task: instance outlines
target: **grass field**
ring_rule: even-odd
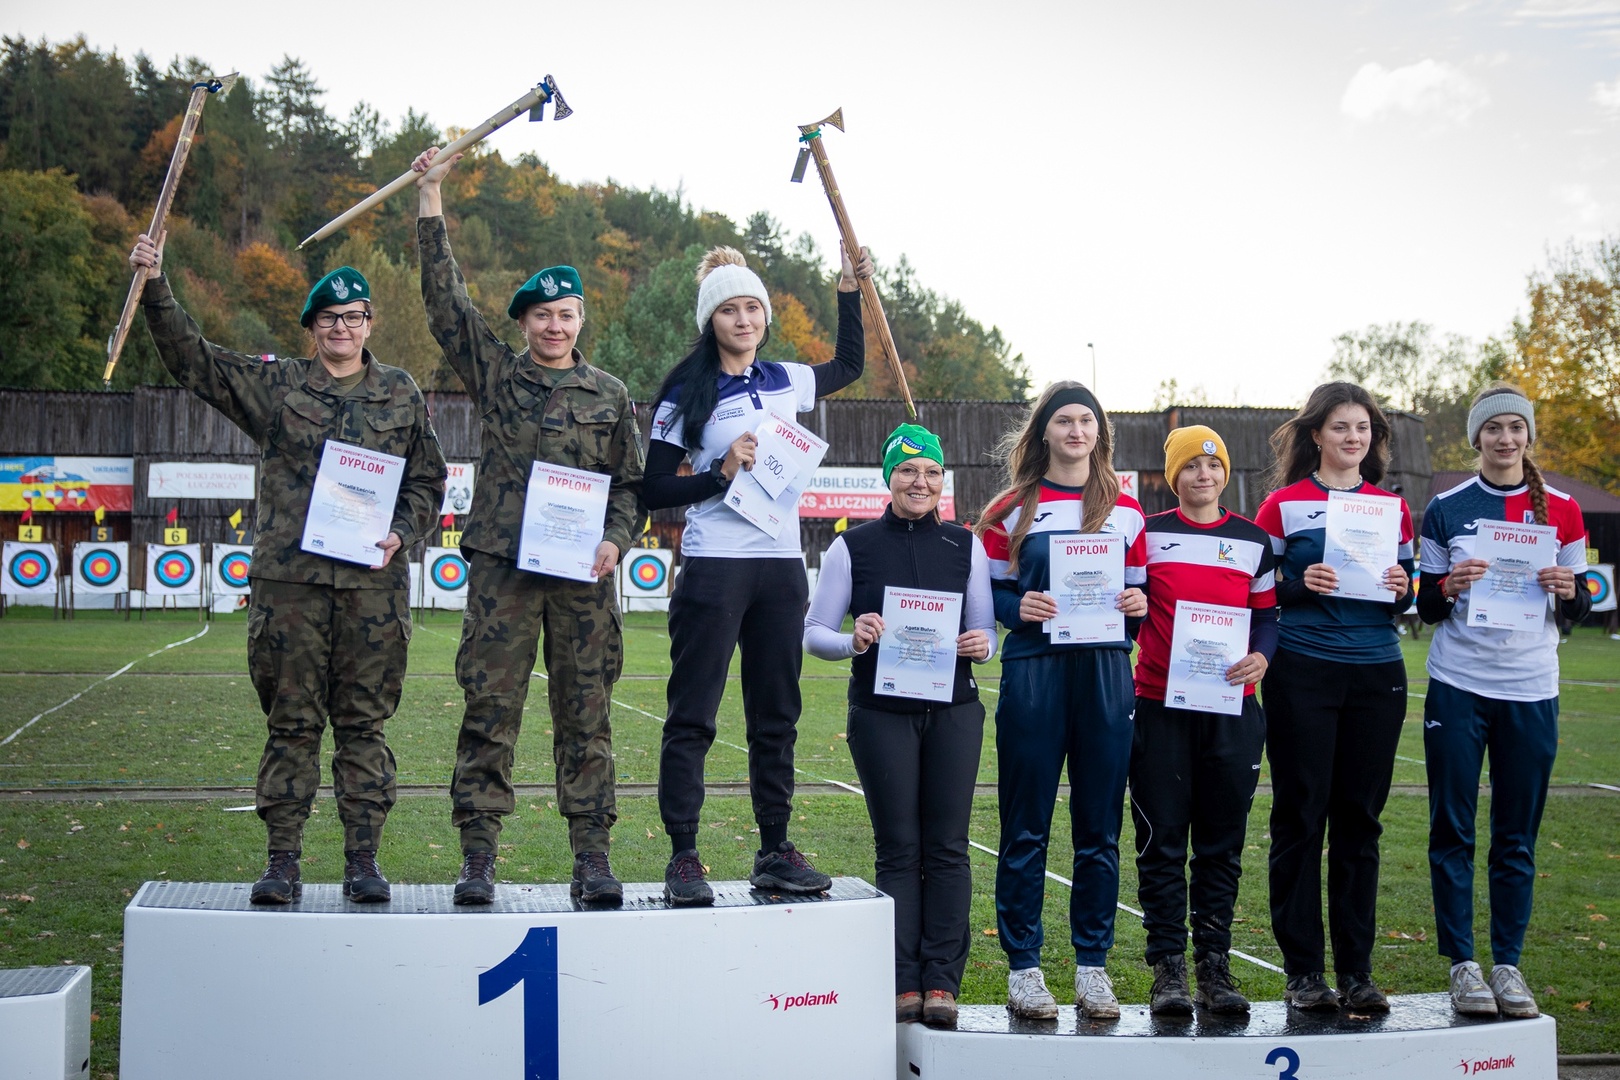
[[[132,623],[97,611],[65,624],[24,608],[0,618],[0,739],[22,731],[0,748],[0,967],[87,962],[95,967],[94,1073],[116,1077],[122,909],[144,880],[248,880],[262,868],[263,827],[247,806],[264,732],[257,699],[245,675],[245,620],[240,615],[217,618],[202,636],[199,622],[170,612]],[[1607,923],[1620,915],[1620,796],[1584,786],[1620,783],[1620,646],[1586,630],[1563,648],[1561,749],[1540,842],[1536,907],[1522,965],[1558,1025],[1561,1053],[1620,1052],[1620,997],[1614,957],[1620,938]],[[1375,977],[1392,993],[1443,990],[1446,964],[1436,955],[1425,851],[1427,814],[1420,719],[1424,641],[1405,645],[1414,696],[1387,812]],[[389,730],[402,784],[445,786],[450,775],[461,697],[452,675],[460,618],[441,612],[417,623],[403,703]],[[622,782],[653,783],[669,660],[662,616],[635,614],[626,621],[626,677],[615,689],[615,751]],[[858,782],[842,736],[847,666],[806,659],[797,764],[803,781]],[[395,881],[452,881],[460,862],[444,796],[403,798],[389,820],[382,861]],[[863,802],[852,795],[817,795],[796,799],[795,839],[829,872],[873,879],[871,836]],[[562,823],[541,793],[524,797],[507,828],[500,874],[506,880],[566,880],[570,862]],[[1004,1001],[1006,965],[993,935],[993,857],[975,852],[974,945],[962,994],[965,1002]],[[1274,963],[1280,959],[1267,920],[1264,866],[1269,796],[1261,793],[1250,820],[1248,867],[1240,897],[1235,947]],[[652,797],[621,797],[614,866],[626,880],[659,881],[668,850]],[[744,878],[755,839],[746,797],[711,797],[705,807],[703,853],[717,878]],[[1121,912],[1111,967],[1122,1001],[1145,1001],[1149,982],[1139,921]],[[539,786],[552,782],[544,685],[536,679],[514,779]],[[707,763],[710,782],[746,782],[740,702],[734,683],[721,710],[720,738]],[[306,838],[305,878],[333,882],[341,876],[341,835],[332,805],[322,800]],[[1047,892],[1045,968],[1062,1001],[1072,977],[1064,887],[1052,881]],[[1280,998],[1281,977],[1241,961],[1234,966],[1253,997]],[[995,799],[977,798],[971,839],[993,849],[997,839]],[[184,801],[131,800],[142,789],[222,789]],[[1070,853],[1062,826],[1053,840],[1050,868],[1066,876]],[[1127,822],[1121,900],[1135,906]],[[994,739],[987,738],[979,780],[995,782]],[[1482,874],[1478,938],[1486,942]],[[994,663],[982,674],[993,691]]]

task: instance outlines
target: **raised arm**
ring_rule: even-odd
[[[873,264],[868,250],[862,247],[859,265],[852,265],[847,255],[842,256],[843,272],[838,286],[837,333],[834,357],[827,363],[814,366],[816,397],[824,397],[853,384],[863,374],[865,361],[865,345],[861,303],[857,278],[870,278],[873,273]]]
[[[429,148],[411,164],[421,176],[417,182],[419,189],[418,241],[422,291],[429,327],[445,358],[469,392],[478,402],[484,402],[496,366],[506,349],[471,302],[464,279],[452,254],[442,210],[442,180],[461,155],[436,163],[437,148]]]

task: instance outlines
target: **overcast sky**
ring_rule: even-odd
[[[813,169],[805,185],[788,184],[798,126],[843,106],[848,133],[829,132],[826,143],[859,237],[885,261],[907,254],[925,285],[962,301],[974,318],[1000,327],[1040,384],[1057,377],[1092,378],[1088,342],[1095,343],[1099,397],[1111,408],[1147,407],[1162,379],[1206,387],[1215,403],[1294,404],[1314,385],[1341,331],[1412,318],[1477,339],[1502,332],[1524,305],[1525,281],[1551,250],[1620,232],[1620,0],[1297,3],[1233,0],[1223,3],[705,3],[394,3],[210,6],[0,0],[0,30],[56,43],[81,32],[94,47],[166,62],[178,53],[260,79],[285,53],[305,59],[327,91],[327,109],[342,118],[362,99],[393,120],[413,106],[441,126],[471,127],[551,72],[577,114],[560,124],[514,122],[491,139],[506,157],[534,150],[564,179],[681,190],[692,204],[742,221],[761,208],[833,251],[837,233]]]

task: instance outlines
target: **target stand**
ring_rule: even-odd
[[[892,901],[861,880],[837,877],[827,895],[799,898],[752,891],[745,881],[713,881],[715,906],[673,910],[664,900],[662,883],[626,884],[623,908],[585,908],[570,897],[567,884],[497,884],[495,903],[485,908],[455,907],[449,884],[395,884],[388,904],[360,905],[345,901],[337,884],[304,884],[301,901],[283,908],[252,907],[247,884],[146,882],[126,908],[120,1076],[125,1080],[219,1077],[248,1080],[306,1076],[527,1078],[689,1076],[888,1080],[894,1069]]]
[[[1083,1021],[1072,1006],[1064,1006],[1055,1021],[1029,1021],[1012,1017],[1005,1006],[964,1006],[955,1031],[934,1030],[918,1024],[900,1025],[897,1047],[897,1080],[977,1080],[984,1077],[1056,1078],[1082,1076],[1089,1080],[1244,1077],[1266,1080],[1352,1080],[1376,1077],[1385,1080],[1430,1080],[1445,1076],[1557,1080],[1556,1022],[1546,1016],[1526,1022],[1456,1016],[1447,994],[1391,996],[1391,1011],[1385,1016],[1356,1016],[1344,1011],[1324,1015],[1288,1009],[1282,1002],[1256,1002],[1249,1017],[1233,1020],[1203,1013],[1183,1019],[1154,1018],[1145,1005],[1122,1005],[1119,1021]]]

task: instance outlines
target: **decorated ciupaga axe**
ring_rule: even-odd
[[[163,244],[166,219],[173,202],[178,183],[191,149],[204,105],[210,95],[228,96],[238,77],[238,72],[218,78],[206,78],[194,83],[176,143],[147,234],[160,249]],[[104,388],[108,388],[130,329],[146,281],[154,272],[151,268],[139,267],[135,272],[119,321],[108,342],[108,358],[104,371]]]
[[[802,182],[808,160],[813,157],[834,215],[845,251],[854,259],[861,250],[842,199],[841,192],[832,171],[821,136],[822,126],[829,125],[844,131],[841,106],[831,115],[812,124],[800,126],[802,145],[791,179],[795,183]],[[917,412],[901,362],[874,281],[869,278],[857,278],[862,297],[866,323],[876,333],[881,350],[890,365],[903,398],[910,419],[917,420]]]
[[[543,106],[552,103],[554,120],[566,119],[573,112],[561,95],[554,78],[549,74],[526,95],[514,101],[439,151],[439,158],[452,157],[475,145],[518,116],[527,113],[531,122],[543,121]],[[408,168],[404,173],[308,236],[299,245],[300,249],[331,234],[359,215],[367,211],[419,179],[419,174]]]

